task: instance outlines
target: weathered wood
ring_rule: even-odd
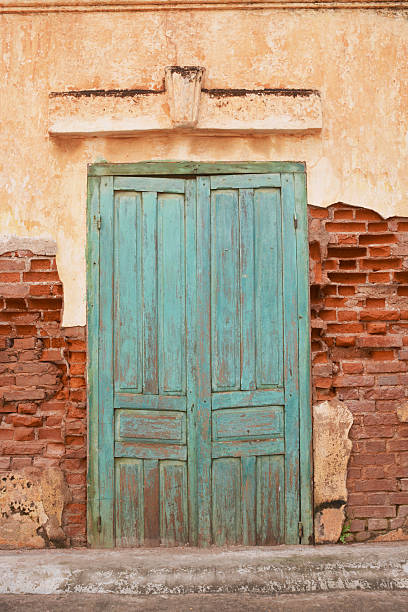
[[[211,335],[212,387],[213,391],[239,389],[240,381],[240,306],[239,297],[240,291],[239,268],[239,219],[238,196],[237,190],[221,190],[212,192],[211,199]]]
[[[197,441],[197,428],[196,424],[198,403],[197,370],[197,257],[197,181],[193,178],[186,181],[186,205],[185,209],[186,237],[186,371],[187,397],[188,465],[188,479],[189,543],[195,547],[198,542],[198,504],[197,481],[198,472]]]
[[[222,392],[214,394],[212,400],[212,409],[216,410],[224,408],[231,408],[247,406],[258,406],[279,405],[284,404],[284,393],[283,389],[269,390],[246,391],[236,392],[233,395],[229,392]]]
[[[301,172],[305,172],[305,164],[300,162],[213,162],[209,163],[203,162],[173,161],[142,161],[144,162],[115,164],[105,163],[97,163],[88,165],[88,176],[126,176],[181,175],[191,174],[192,175],[202,175],[260,173]]]
[[[282,455],[271,457],[257,457],[257,500],[256,504],[257,528],[257,545],[277,545],[285,542],[285,515],[288,511],[285,507],[284,470],[284,459]]]
[[[282,230],[283,242],[285,246],[283,268],[284,312],[284,366],[285,398],[286,402],[285,411],[285,509],[286,516],[285,525],[285,540],[287,544],[294,544],[299,542],[299,532],[298,527],[300,507],[299,492],[299,405],[298,334],[297,291],[296,276],[293,271],[296,270],[296,248],[294,186],[293,174],[282,174],[282,198],[284,205],[282,209]]]
[[[280,187],[281,183],[281,178],[279,173],[277,174],[251,174],[239,175],[235,174],[215,176],[211,177],[211,189],[238,189],[243,188],[247,189],[261,187]]]
[[[211,254],[210,249],[210,179],[205,177],[198,177],[197,182],[197,302],[196,335],[197,340],[196,369],[197,399],[196,418],[197,477],[198,532],[197,536],[198,546],[208,546],[211,542],[211,383],[210,348],[211,341],[210,324],[210,302],[211,298],[210,279]]]
[[[256,468],[257,458],[254,456],[247,456],[242,458],[241,462],[242,466],[242,543],[245,545],[256,545]]]
[[[139,193],[117,193],[115,197],[114,204],[115,208],[114,247],[114,333],[115,357],[115,390],[122,390],[130,389],[139,394],[142,390],[142,328],[140,314],[142,310],[142,293],[141,289],[142,269],[141,244],[141,198]]]
[[[160,546],[160,508],[159,461],[155,459],[144,460],[144,545],[148,547]]]
[[[240,385],[241,390],[254,390],[256,386],[256,342],[255,301],[255,272],[254,261],[255,257],[254,244],[254,216],[253,189],[244,188],[239,191],[239,217],[240,239],[240,276],[241,292],[240,296],[241,318],[241,344]]]
[[[171,393],[184,394],[186,390],[186,366],[185,293],[185,222],[184,195],[158,195],[158,269],[157,273],[158,281],[158,321],[159,393]]]
[[[236,544],[242,542],[241,519],[241,463],[239,459],[231,458],[221,458],[213,462],[212,475],[212,508],[213,530],[213,543],[220,546],[231,544]]]
[[[283,435],[283,425],[284,417],[282,407],[271,406],[267,407],[263,407],[239,409],[235,409],[216,411],[213,416],[213,440],[216,441],[237,439],[242,440],[251,439],[264,439],[273,437],[276,435]]]
[[[186,430],[185,415],[181,413],[165,411],[163,415],[160,411],[130,410],[117,410],[115,415],[117,436],[116,439],[129,439],[147,441],[153,441],[184,444],[186,441]]]
[[[161,410],[165,411],[169,410],[174,411],[186,411],[186,396],[160,395],[145,395],[133,393],[115,393],[114,404],[115,408],[129,408],[140,409]]]
[[[114,178],[116,185],[127,189],[113,192],[113,178],[102,175],[100,195],[97,186],[99,179],[90,179],[90,206],[96,208],[101,201],[101,268],[94,278],[91,296],[96,294],[95,282],[101,289],[99,320],[88,306],[88,316],[100,338],[99,399],[95,406],[95,389],[90,391],[91,409],[90,441],[99,451],[99,460],[90,462],[91,494],[89,504],[92,545],[134,545],[220,544],[298,542],[298,519],[306,520],[307,537],[311,536],[310,437],[310,409],[306,400],[299,404],[303,388],[308,388],[308,324],[297,317],[307,313],[305,194],[304,174],[299,169],[282,174],[280,189],[276,178],[257,166],[248,177],[218,164],[219,176],[186,179],[148,178]],[[305,502],[300,509],[299,488],[299,446],[306,465],[301,472],[301,487]],[[99,434],[92,433],[92,410],[99,412]],[[199,165],[177,165],[180,174],[188,174]],[[92,224],[88,213],[88,230],[94,241],[98,223]],[[116,443],[113,449],[113,413],[116,409]],[[95,268],[96,245],[87,250]],[[299,437],[299,426],[305,430],[305,440]],[[116,480],[112,476],[115,456]],[[160,163],[155,169],[166,174]]]
[[[143,462],[139,460],[120,459],[115,462],[115,523],[116,547],[128,548],[142,545],[144,540],[144,518],[143,495]]]
[[[275,437],[274,439],[266,440],[253,440],[243,441],[239,440],[229,441],[221,441],[213,442],[212,447],[212,458],[227,457],[261,456],[266,455],[281,454],[285,452],[285,441],[283,438]]]
[[[187,484],[187,469],[185,463],[180,462],[160,461],[160,522],[161,544],[167,546],[185,545],[188,541],[188,507]]]
[[[100,241],[103,246],[100,250],[100,302],[99,325],[99,448],[100,527],[100,536],[99,545],[111,548],[114,544],[114,459],[113,455],[114,441],[113,392],[113,331],[112,327],[113,309],[113,289],[112,285],[113,265],[113,182],[113,177],[102,177],[100,188],[100,207],[104,222],[101,226],[100,233]]]
[[[283,330],[282,319],[282,251],[281,228],[281,212],[280,189],[257,189],[254,193],[255,249],[256,317],[256,388],[268,388],[282,385]]]
[[[143,353],[144,357],[143,378],[143,392],[147,394],[158,394],[158,320],[157,287],[157,193],[153,192],[146,192],[142,194],[143,218],[143,317],[144,343]]]
[[[137,192],[154,192],[171,194],[169,193],[183,194],[185,190],[184,181],[181,179],[158,178],[118,176],[114,178],[114,189],[117,190]]]
[[[86,255],[87,267],[87,318],[88,340],[87,363],[88,401],[89,418],[88,423],[88,467],[87,522],[87,533],[89,546],[100,546],[100,535],[98,531],[99,505],[100,496],[99,485],[99,466],[98,457],[100,448],[99,441],[99,424],[98,420],[99,414],[99,370],[98,366],[99,354],[99,236],[97,224],[99,218],[100,184],[100,179],[95,177],[88,177],[87,223],[87,251]]]
[[[297,222],[296,240],[297,244],[297,258],[296,262],[297,270],[298,327],[299,345],[298,357],[299,361],[299,385],[300,435],[300,494],[301,520],[303,527],[302,544],[311,543],[313,536],[313,506],[311,482],[313,478],[312,465],[312,425],[310,371],[310,323],[309,290],[309,254],[307,208],[306,187],[306,174],[296,174],[294,178],[295,200],[295,211]]]
[[[115,457],[122,457],[137,458],[149,460],[169,459],[180,460],[187,460],[187,447],[184,445],[180,445],[172,443],[169,444],[153,442],[129,441],[117,441],[115,444]]]

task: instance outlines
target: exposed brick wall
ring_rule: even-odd
[[[374,212],[337,203],[328,209],[310,208],[310,248],[313,384],[314,403],[336,396],[345,402],[353,414],[354,423],[350,433],[353,443],[348,473],[348,516],[351,520],[352,539],[359,541],[374,538],[387,531],[402,527],[408,515],[408,423],[400,421],[397,412],[405,407],[408,415],[408,220],[397,218],[385,220]]]
[[[3,253],[0,257],[0,469],[17,471],[28,466],[40,467],[57,466],[63,470],[72,498],[66,505],[63,517],[63,528],[72,545],[84,545],[86,540],[85,520],[86,514],[86,398],[85,367],[86,357],[85,330],[81,328],[61,328],[62,288],[56,268],[55,257],[36,256],[29,251]]]

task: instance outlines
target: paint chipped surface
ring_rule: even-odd
[[[336,543],[340,537],[345,516],[344,511],[348,496],[346,483],[348,463],[352,447],[352,443],[348,436],[353,420],[352,414],[343,402],[333,399],[313,406],[314,491],[315,517],[315,543]]]
[[[63,506],[67,496],[67,491],[62,472],[57,468],[49,468],[45,470],[41,470],[34,468],[27,468],[18,472],[9,472],[0,474],[0,549],[60,547],[65,545],[65,535],[61,527]]]

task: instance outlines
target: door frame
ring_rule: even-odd
[[[87,389],[88,411],[88,461],[87,484],[87,535],[89,545],[93,547],[110,547],[104,536],[99,507],[102,475],[99,474],[98,455],[104,450],[99,445],[100,428],[99,423],[99,283],[100,263],[99,240],[101,223],[100,208],[100,185],[104,178],[116,176],[158,176],[234,174],[277,173],[289,173],[293,175],[296,238],[298,346],[299,430],[299,472],[300,476],[299,491],[300,500],[299,543],[310,545],[313,541],[313,508],[312,431],[310,359],[309,260],[306,182],[306,165],[301,162],[198,162],[176,161],[147,161],[134,163],[96,163],[88,166],[86,259],[87,265]]]

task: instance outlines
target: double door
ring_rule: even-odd
[[[302,388],[299,374],[298,249],[294,174],[278,172],[195,176],[103,176],[90,180],[90,217],[91,241],[89,255],[97,269],[90,302],[89,333],[98,328],[90,342],[91,405],[90,486],[90,540],[97,545],[122,547],[227,544],[264,545],[299,542],[301,515],[301,418]]]

